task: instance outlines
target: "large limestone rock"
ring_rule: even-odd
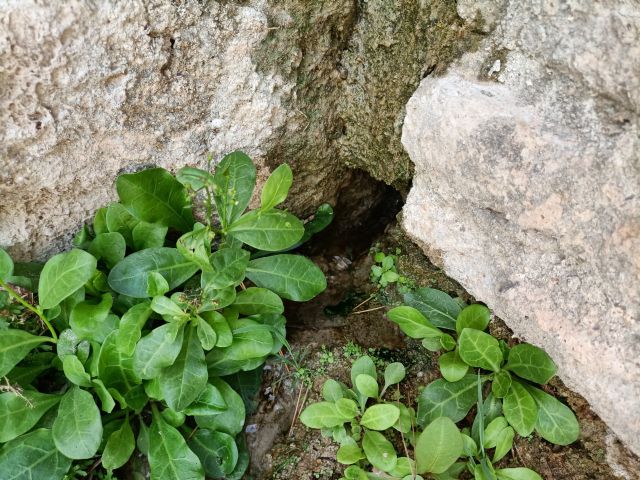
[[[512,327],[516,335],[546,349],[559,364],[562,379],[587,398],[595,410],[635,452],[640,453],[640,88],[640,7],[637,3],[611,0],[600,2],[476,2],[491,9],[480,13],[497,27],[476,53],[465,55],[444,77],[424,79],[409,102],[401,140],[415,165],[416,176],[402,215],[405,229],[452,276]],[[479,13],[465,2],[459,2],[459,12],[471,18]]]

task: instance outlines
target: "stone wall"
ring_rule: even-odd
[[[414,183],[403,211],[404,228],[445,271],[507,321],[517,336],[545,348],[559,364],[562,380],[587,398],[595,410],[636,452],[640,452],[640,113],[640,7],[636,2],[610,1],[596,2],[459,2],[459,13],[470,19],[480,15],[493,32],[476,52],[466,55],[442,77],[424,79],[407,106],[402,141],[415,165]]]

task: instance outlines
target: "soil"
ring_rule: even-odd
[[[357,252],[341,250],[340,242],[324,242],[324,248],[311,247],[309,253],[325,272],[328,280],[328,290],[309,303],[287,305],[288,338],[295,363],[290,353],[266,364],[255,413],[248,420],[247,437],[252,459],[247,479],[300,480],[339,479],[343,468],[335,459],[338,446],[316,430],[310,430],[294,419],[304,406],[319,400],[321,387],[326,379],[333,378],[348,383],[351,363],[362,354],[370,354],[382,368],[386,362],[401,361],[407,368],[407,376],[399,388],[406,401],[414,400],[422,387],[439,376],[437,355],[426,350],[417,342],[404,336],[397,327],[385,318],[385,311],[401,299],[394,286],[378,290],[368,277],[373,260],[368,250]],[[511,452],[501,461],[499,466],[524,466],[534,469],[547,480],[619,479],[640,480],[640,460],[621,445],[582,397],[564,387],[559,379],[554,379],[547,387],[548,391],[569,405],[577,415],[582,431],[579,441],[565,447],[552,445],[536,436],[517,439]],[[391,225],[383,234],[370,232],[385,252],[401,248],[397,269],[418,285],[438,288],[469,301],[473,300],[461,287],[428,262],[420,250],[405,238],[397,226]],[[512,333],[501,320],[495,318],[490,327],[493,334],[513,344]],[[343,231],[339,236],[349,235]]]

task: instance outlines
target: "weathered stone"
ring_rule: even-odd
[[[611,0],[602,2],[509,2],[494,31],[477,53],[465,55],[443,78],[425,78],[407,106],[402,141],[415,165],[416,176],[403,213],[404,228],[444,270],[504,319],[519,337],[545,348],[559,364],[562,379],[587,398],[595,410],[634,451],[640,452],[640,107],[640,10],[637,3]]]

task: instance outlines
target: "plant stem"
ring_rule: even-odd
[[[11,295],[11,296],[25,307],[37,315],[40,319],[47,327],[55,343],[57,343],[58,337],[53,327],[42,311],[24,300],[21,296],[6,283],[0,278],[0,286]]]

